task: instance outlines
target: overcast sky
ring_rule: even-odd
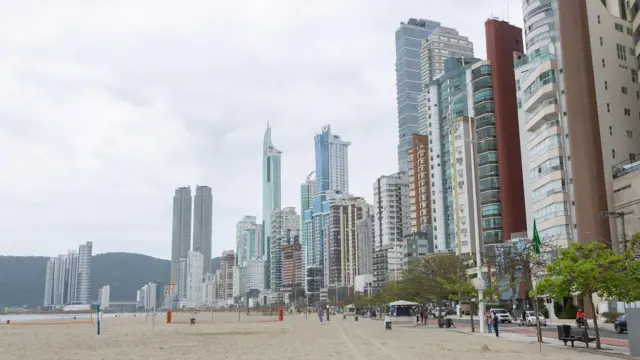
[[[282,205],[300,207],[299,186],[314,168],[313,137],[324,124],[350,142],[350,191],[371,201],[374,181],[380,175],[396,172],[397,127],[394,61],[394,33],[400,22],[416,16],[431,19],[455,28],[474,42],[477,57],[485,56],[484,20],[495,15],[522,26],[520,0],[182,0],[178,1],[94,0],[0,0],[0,251],[0,255],[56,255],[87,241],[94,241],[94,253],[121,251],[142,253],[161,258],[170,258],[172,199],[176,186],[210,185],[214,192],[213,257],[235,246],[235,224],[243,215],[261,216],[261,163],[262,139],[267,120],[271,122],[274,145],[283,152]]]

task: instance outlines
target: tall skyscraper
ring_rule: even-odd
[[[268,124],[264,135],[263,146],[263,215],[263,232],[262,253],[266,268],[264,272],[268,279],[265,279],[265,288],[270,289],[270,283],[271,229],[271,215],[273,211],[281,208],[281,156],[282,152],[275,148],[272,142],[270,125]]]
[[[301,184],[300,191],[300,195],[301,213],[299,238],[302,251],[302,264],[301,268],[298,268],[302,281],[303,286],[306,291],[306,276],[307,254],[307,245],[309,237],[311,236],[308,232],[309,227],[307,223],[305,223],[305,218],[311,218],[312,208],[312,203],[315,192],[315,179],[311,179],[315,174],[315,170],[307,176],[305,183]],[[309,213],[306,216],[305,213]]]
[[[173,215],[172,238],[171,267],[171,283],[176,284],[179,274],[179,258],[186,258],[190,248],[191,229],[192,199],[190,187],[181,187],[175,190],[175,194],[173,200]]]
[[[92,243],[88,242],[85,244],[80,245],[78,251],[69,251],[66,256],[62,254],[55,258],[51,258],[47,263],[45,273],[44,305],[54,308],[60,308],[65,305],[78,304],[89,304],[91,301],[91,278],[92,256]]]
[[[211,187],[206,186],[197,186],[194,198],[194,210],[193,233],[193,238],[192,249],[201,253],[203,257],[203,274],[211,273],[211,259],[212,237],[212,201],[213,203]]]
[[[561,247],[573,242],[601,241],[617,245],[616,219],[608,219],[598,214],[603,211],[613,210],[613,166],[640,153],[640,143],[636,140],[640,130],[640,105],[632,22],[626,7],[620,0],[549,0],[536,7],[523,3],[525,34],[527,55],[517,60],[515,65],[525,202],[527,206],[527,229],[530,235],[534,218],[540,237],[553,237]]]
[[[445,69],[444,61],[448,58],[453,57],[473,57],[474,52],[473,43],[465,36],[460,36],[455,29],[439,27],[432,33],[430,37],[423,40],[421,48],[420,58],[422,89],[419,100],[419,130],[420,134],[427,135],[430,129],[428,127],[429,117],[429,113],[433,104],[428,101],[430,99],[427,93],[429,84],[443,74]]]
[[[233,296],[233,269],[236,262],[236,256],[234,250],[230,250],[222,252],[221,261],[220,269],[221,273],[219,285],[219,289],[218,294],[221,299],[231,299]]]
[[[409,150],[408,157],[410,195],[412,231],[416,233],[426,231],[426,227],[431,224],[431,198],[429,170],[428,139],[427,135],[413,134],[412,146]]]
[[[512,235],[526,231],[527,227],[523,183],[520,134],[518,124],[515,120],[518,115],[518,104],[516,94],[516,83],[513,63],[514,53],[521,55],[524,51],[522,35],[522,29],[500,20],[490,19],[485,22],[487,51],[487,59],[491,67],[491,89],[480,89],[474,93],[474,100],[484,98],[492,105],[493,109],[495,136],[497,148],[497,164],[491,164],[481,170],[495,171],[499,186],[500,202],[498,210],[495,205],[483,205],[483,213],[500,213],[502,237],[497,242],[507,241],[511,239]],[[485,244],[491,243],[485,238]]]
[[[378,261],[374,260],[374,287],[379,288],[385,281],[398,279],[401,273],[403,262],[404,236],[411,234],[409,182],[407,172],[400,172],[386,176],[382,176],[376,180],[373,187],[374,193],[374,246],[375,252],[374,256]]]
[[[270,278],[271,290],[275,292],[281,291],[282,283],[282,251],[284,245],[292,243],[294,238],[297,238],[300,227],[300,217],[296,211],[295,207],[287,207],[281,210],[276,210],[272,213],[271,222],[271,227],[272,231],[271,238],[271,255]]]
[[[315,136],[315,149],[316,171],[315,190],[311,205],[311,209],[304,211],[303,218],[304,225],[303,231],[306,236],[305,263],[306,269],[305,278],[307,282],[307,292],[314,297],[319,296],[318,292],[327,277],[325,263],[327,254],[324,250],[325,236],[328,232],[330,209],[331,204],[338,194],[348,194],[349,190],[348,163],[348,149],[350,142],[342,140],[339,136],[332,133],[330,125],[324,126],[321,133]]]
[[[411,146],[411,134],[419,132],[419,99],[422,89],[420,56],[422,41],[430,36],[434,30],[440,27],[440,23],[435,21],[411,18],[406,23],[402,22],[395,33],[396,57],[396,76],[399,144],[398,142],[398,166],[400,171],[408,170],[407,152]]]
[[[92,268],[92,242],[86,242],[85,244],[81,244],[78,251],[77,274],[76,303],[83,304],[89,304],[91,301],[91,290]]]

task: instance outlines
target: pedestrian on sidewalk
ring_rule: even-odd
[[[492,322],[493,320],[490,312],[487,312],[485,315],[485,320],[487,325],[487,329],[489,333],[492,333],[493,331],[492,326]]]
[[[496,312],[493,312],[493,319],[492,317],[493,322],[493,326],[495,333],[496,337],[499,337],[499,320],[498,316]]]

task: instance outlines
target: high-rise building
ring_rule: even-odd
[[[187,258],[187,254],[190,249],[191,227],[192,196],[190,187],[181,187],[175,190],[175,194],[173,200],[173,215],[172,238],[171,267],[171,283],[176,284],[179,274],[179,258]]]
[[[312,207],[312,203],[315,192],[315,180],[311,178],[315,174],[315,170],[307,176],[306,182],[301,185],[300,196],[301,194],[301,213],[299,238],[302,251],[302,266],[299,270],[301,275],[303,286],[306,290],[306,275],[307,253],[307,245],[309,236],[308,231],[310,227],[309,224],[304,222],[305,212],[309,212],[308,216],[311,218]]]
[[[637,65],[634,48],[633,29],[627,7],[618,0],[549,0],[537,6],[528,3],[523,5],[525,36],[527,55],[517,60],[515,65],[525,202],[527,209],[527,229],[530,236],[534,219],[540,236],[554,239],[561,247],[573,242],[601,241],[617,245],[616,219],[600,216],[599,212],[613,210],[613,165],[639,154],[640,108]]]
[[[275,148],[272,142],[270,125],[268,124],[264,135],[263,146],[263,202],[263,213],[262,252],[262,259],[264,259],[266,268],[264,272],[266,274],[265,285],[266,289],[271,289],[270,283],[271,229],[271,214],[276,210],[281,208],[281,156],[282,152]]]
[[[469,106],[467,98],[467,83],[469,67],[480,60],[472,58],[447,58],[444,63],[445,70],[437,79],[429,83],[425,91],[428,98],[427,102],[431,105],[428,111],[427,119],[428,137],[430,142],[429,151],[429,158],[434,160],[430,163],[431,183],[431,207],[433,230],[434,252],[457,251],[457,244],[456,231],[454,225],[454,210],[452,166],[455,157],[452,157],[451,137],[452,119],[461,116],[469,116]]]
[[[201,301],[202,295],[202,286],[204,278],[203,269],[203,258],[202,254],[196,251],[189,251],[187,258],[187,301],[191,304],[197,304]]]
[[[233,296],[233,268],[236,263],[236,254],[232,249],[227,251],[223,251],[221,258],[220,272],[221,272],[218,295],[220,299],[227,300],[231,299]]]
[[[271,216],[271,250],[270,278],[271,290],[275,292],[279,292],[282,285],[282,245],[293,243],[294,238],[297,238],[300,227],[300,217],[294,207],[287,207],[281,210],[275,210]]]
[[[65,305],[78,304],[89,304],[91,301],[91,275],[92,253],[92,243],[88,242],[85,244],[81,244],[78,251],[69,250],[66,256],[62,254],[55,258],[51,258],[47,263],[45,273],[44,305],[54,308],[60,308]]]
[[[240,266],[244,266],[245,261],[263,258],[262,240],[263,238],[262,234],[263,230],[262,224],[256,224],[256,216],[245,216],[236,224],[236,252],[237,256],[235,265]]]
[[[353,286],[355,277],[358,273],[359,262],[358,222],[366,217],[369,210],[369,206],[363,198],[347,196],[341,195],[331,205],[329,227],[329,236],[327,240],[327,247],[325,250],[328,254],[328,261],[325,265],[326,271],[325,283],[329,286],[335,285],[344,286]]]
[[[309,282],[313,282],[313,288],[318,290],[324,286],[325,270],[324,266],[327,254],[324,250],[325,236],[328,232],[328,221],[330,214],[330,206],[337,194],[348,194],[349,188],[348,165],[348,149],[350,142],[342,140],[341,137],[332,133],[330,125],[326,125],[320,134],[315,135],[315,153],[316,171],[315,190],[311,205],[311,209],[304,211],[302,221],[304,225],[303,231],[306,235],[305,276],[307,283],[307,292],[311,294]],[[319,297],[319,293],[314,291],[312,297]],[[319,279],[318,274],[322,274]]]
[[[429,38],[425,38],[422,42],[419,61],[420,61],[422,90],[419,99],[419,130],[420,134],[426,135],[430,130],[428,126],[433,104],[429,102],[430,98],[427,93],[429,84],[443,74],[445,69],[445,59],[452,57],[461,57],[465,58],[472,57],[474,53],[473,44],[467,37],[459,35],[455,29],[438,27]]]
[[[493,234],[486,232],[483,236],[485,245],[498,243],[512,239],[512,233],[514,237],[527,229],[526,212],[524,200],[520,136],[518,124],[515,120],[518,115],[518,104],[516,94],[516,82],[514,72],[514,53],[520,54],[524,51],[522,35],[522,29],[512,25],[507,22],[495,19],[490,19],[485,22],[487,51],[487,59],[490,65],[491,88],[481,88],[474,92],[474,113],[478,107],[488,110],[482,120],[489,121],[490,116],[494,117],[493,132],[497,147],[497,164],[487,164],[480,168],[480,176],[484,176],[487,171],[494,172],[498,180],[500,204],[483,205],[482,210],[483,214],[500,214],[492,220],[483,217],[483,222],[494,222],[488,225],[498,228],[495,223],[500,218],[500,230],[494,230]],[[491,136],[491,127],[479,130],[481,136]],[[475,114],[477,123],[479,114]],[[484,157],[491,156],[487,152]]]
[[[178,299],[182,301],[187,301],[189,293],[188,292],[188,271],[187,258],[179,258],[179,273],[178,278],[176,284],[176,288],[178,295]]]
[[[137,292],[136,298],[139,306],[143,307],[146,310],[154,310],[157,305],[157,284],[151,282],[146,285],[142,286]]]
[[[457,245],[456,250],[458,254],[465,253],[473,253],[477,252],[476,240],[480,233],[480,221],[479,208],[480,210],[478,179],[476,160],[476,129],[475,122],[467,116],[460,116],[452,120],[451,135],[451,147],[456,152],[452,155],[451,172],[452,180],[453,220]],[[481,173],[482,177],[488,174]]]
[[[632,0],[630,6],[630,14],[629,18],[632,24],[640,24],[640,0]],[[634,52],[636,56],[636,63],[638,64],[638,68],[640,68],[640,36],[634,36]],[[631,30],[635,33],[639,30],[637,26]]]
[[[431,224],[431,199],[429,170],[428,143],[428,136],[419,134],[412,134],[412,145],[408,152],[408,169],[410,196],[411,218],[411,226],[413,232],[420,232],[425,231],[427,226]]]
[[[92,267],[92,242],[86,242],[85,244],[81,244],[78,251],[77,272],[76,300],[75,302],[79,304],[91,304],[91,289]]]
[[[409,186],[408,174],[404,171],[390,175],[382,176],[376,180],[373,187],[374,193],[374,257],[385,259],[378,263],[377,267],[374,259],[374,287],[388,280],[394,280],[400,277],[403,264],[404,236],[411,233]],[[376,282],[376,272],[379,276]]]
[[[213,219],[212,210],[212,191],[210,187],[206,186],[197,186],[194,198],[193,227],[193,238],[192,249],[201,253],[203,257],[203,274],[211,273],[212,223]]]
[[[420,55],[422,41],[428,38],[440,26],[439,22],[429,20],[410,18],[406,23],[402,22],[395,33],[396,59],[395,67],[396,71],[398,126],[399,141],[398,146],[398,167],[400,171],[408,170],[407,151],[411,147],[412,133],[419,133],[419,98],[422,89]]]
[[[300,270],[302,266],[302,248],[298,241],[294,237],[293,242],[284,244],[282,246],[282,291],[291,291],[294,287],[299,288],[302,282]]]
[[[374,205],[368,205],[368,208],[362,219],[357,221],[357,239],[358,243],[357,266],[357,275],[365,275],[369,276],[373,274],[373,258],[375,233],[374,228],[375,221],[374,214]]]
[[[247,262],[245,276],[245,287],[246,291],[257,290],[261,293],[266,290],[265,285],[265,279],[269,277],[265,273],[266,266],[264,260],[257,259],[255,260],[250,260]]]

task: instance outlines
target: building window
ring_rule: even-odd
[[[620,24],[616,23],[614,24],[615,30],[616,30],[620,32],[624,32],[624,26]]]
[[[625,108],[624,111],[624,115],[627,116],[631,116],[631,110],[627,108]]]
[[[633,131],[629,130],[626,130],[626,134],[629,139],[633,139]]]
[[[602,67],[605,68],[605,59],[602,59]]]
[[[638,81],[638,75],[637,70],[633,69],[631,69],[631,78],[633,83],[637,83]]]
[[[607,112],[610,112],[610,104],[608,103],[606,104],[607,110]]]
[[[614,149],[612,149],[612,158],[615,159],[616,155],[616,153]]]
[[[605,80],[604,85],[605,90],[608,90],[608,82],[606,81]]]
[[[622,86],[621,89],[622,93],[626,95],[627,93],[628,95],[628,88],[624,86]]]
[[[611,136],[613,135],[612,126],[609,126],[609,132]]]
[[[626,56],[626,48],[624,45],[620,44],[616,44],[617,54],[617,58],[620,60],[626,61],[627,60]]]
[[[597,21],[599,25],[601,22],[600,15],[597,15]]]
[[[600,46],[603,46],[603,39],[604,38],[600,37]]]

